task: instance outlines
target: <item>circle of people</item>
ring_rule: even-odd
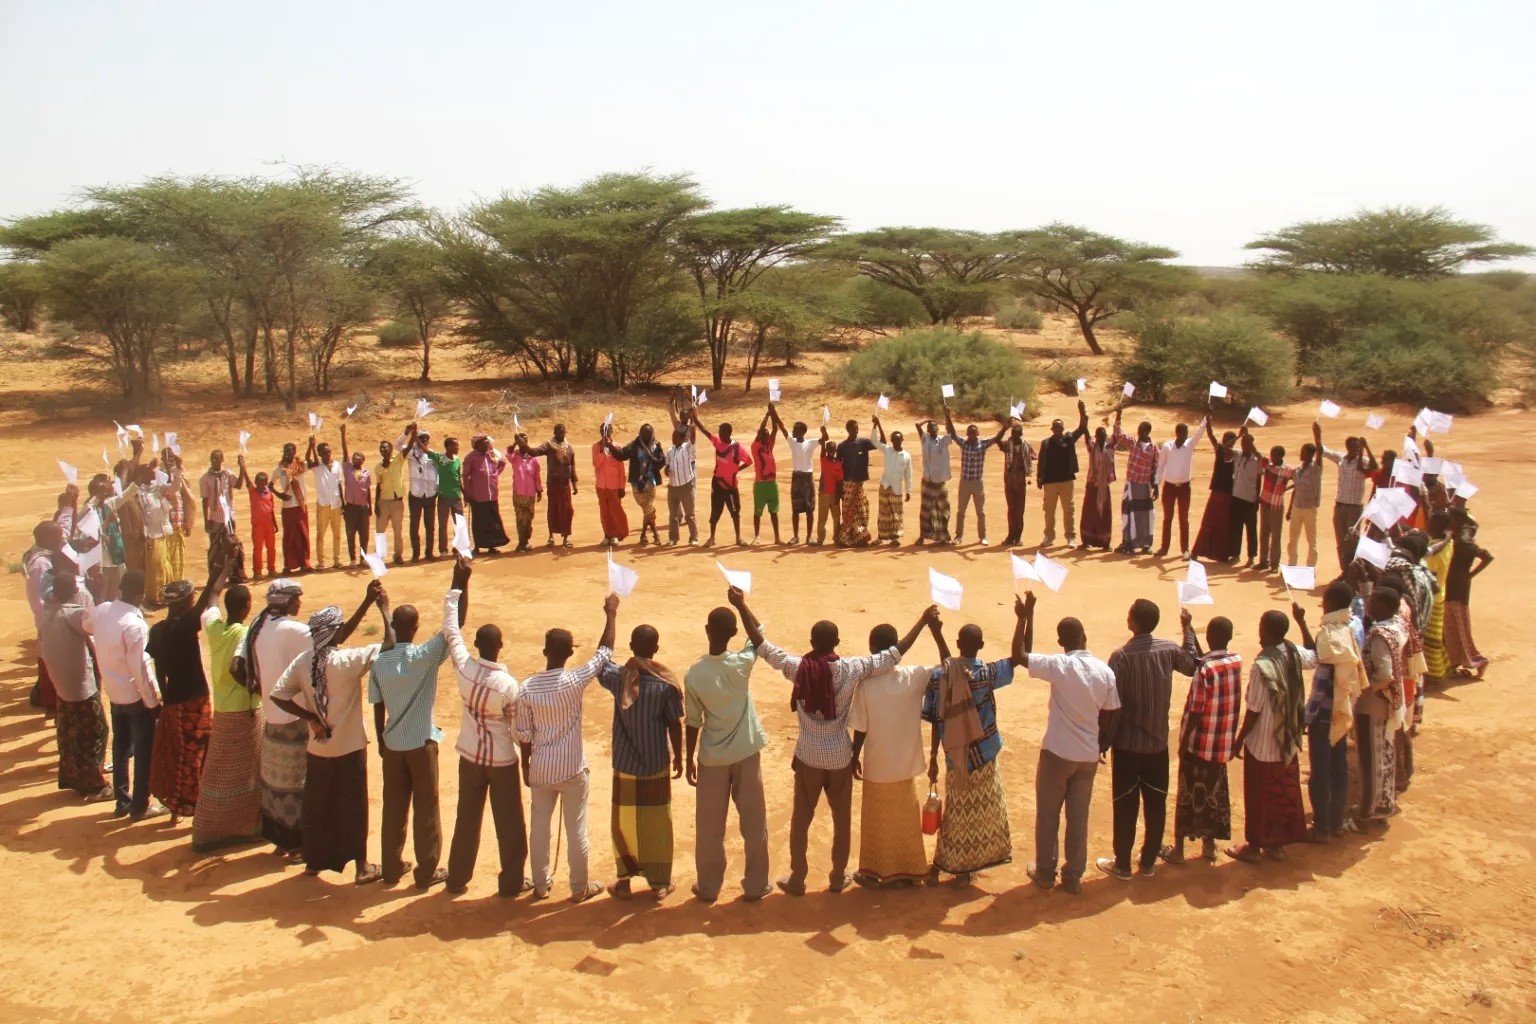
[[[841,656],[838,625],[816,622],[801,657],[769,641],[738,587],[704,621],[709,651],[680,676],[661,662],[658,630],[635,625],[623,663],[614,658],[620,597],[609,594],[596,653],[574,668],[575,638],[564,628],[545,633],[544,668],[518,681],[500,661],[502,632],[489,622],[465,640],[472,562],[456,554],[440,630],[423,640],[417,608],[393,605],[375,577],[349,618],[332,606],[302,618],[303,582],[274,578],[254,619],[252,591],[235,582],[244,550],[233,529],[231,493],[208,486],[223,471],[216,451],[202,485],[210,574],[200,592],[180,575],[181,543],[144,544],[133,528],[189,494],[173,448],[141,465],[142,442],[81,502],[73,480],[23,559],[40,655],[34,698],[56,720],[59,789],[114,804],[114,817],[191,819],[195,851],[264,841],[312,874],[353,869],[355,880],[468,890],[488,800],[499,850],[498,894],[547,898],[555,885],[549,850],[558,805],[573,901],[585,902],[606,889],[590,877],[589,772],[582,741],[583,692],[594,679],[613,697],[612,897],[630,898],[637,877],[660,899],[673,892],[671,780],[696,786],[696,898],[710,903],[722,894],[728,809],[735,805],[745,848],[744,898],[771,894],[761,752],[766,743],[749,682],[759,658],[788,681],[797,722],[789,871],[775,885],[793,896],[807,891],[809,829],[824,794],[834,823],[828,889],[969,879],[1012,860],[995,697],[1020,668],[1052,690],[1036,773],[1036,852],[1026,874],[1040,888],[1079,892],[1086,866],[1089,805],[1098,764],[1111,761],[1114,853],[1096,866],[1118,880],[1184,861],[1185,842],[1200,839],[1206,860],[1232,835],[1228,763],[1243,758],[1244,841],[1226,852],[1243,862],[1284,857],[1284,846],[1382,827],[1409,782],[1427,683],[1486,670],[1469,630],[1470,581],[1491,562],[1466,503],[1476,490],[1427,452],[1375,459],[1365,438],[1349,437],[1343,453],[1324,448],[1320,424],[1293,471],[1278,447],[1263,459],[1246,428],[1219,441],[1205,423],[1217,460],[1195,554],[1228,562],[1255,506],[1279,511],[1270,493],[1292,486],[1289,519],[1310,511],[1313,564],[1317,486],[1304,475],[1326,460],[1337,464],[1341,576],[1326,587],[1315,634],[1301,605],[1262,614],[1260,648],[1246,675],[1228,618],[1211,617],[1201,638],[1184,608],[1179,642],[1157,638],[1159,605],[1141,598],[1128,609],[1129,639],[1103,662],[1090,653],[1083,623],[1068,616],[1056,624],[1057,655],[1034,651],[1035,595],[1020,597],[1008,656],[985,661],[980,627],[961,627],[952,657],[938,606],[926,608],[904,635],[887,623],[870,630],[868,656]],[[1194,449],[1184,426],[1159,450],[1144,422],[1133,440],[1122,432],[1116,424],[1088,443],[1090,504],[1121,448],[1131,452],[1122,506],[1126,551],[1150,548],[1150,502],[1136,481],[1178,508],[1179,459]],[[435,701],[439,668],[451,659],[461,701],[458,808],[446,866],[442,864]],[[806,442],[804,423],[784,433],[844,467],[839,541],[857,544],[858,454],[904,452],[875,420],[878,441]],[[371,704],[383,783],[382,862],[369,861],[365,701]],[[765,464],[734,449],[727,424],[711,435],[685,403],[674,401],[674,444],[661,469],[698,428],[736,469]],[[276,472],[249,480],[254,508],[263,484],[287,505],[303,473],[329,461],[311,438],[315,467],[290,444]],[[1165,845],[1173,674],[1193,677],[1179,724],[1174,843]],[[924,447],[924,539],[942,541],[930,508],[948,502],[929,453],[945,446],[933,420],[918,424]],[[1054,421],[1038,462],[1077,473],[1075,445],[1088,429],[1083,405],[1076,430]],[[638,450],[656,487],[656,443],[648,431],[619,448],[605,427],[593,453],[634,470]],[[553,441],[532,449],[520,430],[506,463],[561,462],[576,493],[572,454],[558,426]],[[969,460],[1022,441],[1016,422],[984,442],[973,425],[959,441],[946,407],[946,437]],[[487,437],[476,436],[459,478],[477,520],[470,459],[502,466]],[[1371,513],[1387,490],[1412,490],[1416,502],[1383,524]],[[905,666],[902,659],[925,630],[939,646],[938,666]],[[860,867],[849,875],[853,781],[861,782]],[[413,423],[398,447],[448,460]],[[381,642],[344,647],[376,608]],[[771,445],[783,426],[771,404],[753,446]],[[1396,459],[1412,459],[1414,484],[1392,489]],[[1306,747],[1312,823],[1303,806],[1299,762]],[[151,627],[141,610],[154,595],[168,612]],[[404,859],[407,824],[414,818],[413,863]],[[717,468],[712,496],[735,481]],[[1255,465],[1259,501],[1242,488]],[[1219,551],[1201,552],[1207,534],[1224,539]],[[923,835],[938,833],[934,857],[926,856]],[[380,466],[402,462],[384,442]]]

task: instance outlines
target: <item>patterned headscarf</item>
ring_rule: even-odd
[[[286,578],[280,578],[269,584],[266,595],[267,606],[255,617],[241,645],[244,651],[248,670],[245,686],[253,694],[260,694],[260,671],[256,654],[256,640],[269,620],[285,615],[287,606],[293,597],[303,595],[302,583]]]
[[[328,719],[329,697],[325,679],[324,666],[328,654],[336,645],[337,636],[344,621],[341,610],[335,606],[329,606],[312,614],[308,620],[313,646],[311,678],[315,696],[316,711],[323,722]]]

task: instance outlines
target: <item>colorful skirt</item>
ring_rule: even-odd
[[[568,538],[572,528],[573,516],[573,505],[572,496],[569,484],[555,485],[552,482],[547,491],[547,519],[549,532],[552,536],[557,534]]]
[[[1153,515],[1154,505],[1150,484],[1124,483],[1121,507],[1122,535],[1122,547],[1128,550],[1150,548],[1153,542]]]
[[[1079,529],[1081,543],[1091,547],[1109,548],[1112,544],[1112,519],[1110,489],[1107,483],[1099,487],[1090,485],[1085,489]]]
[[[657,518],[655,505],[656,501],[656,487],[652,485],[644,487],[631,487],[631,494],[641,513],[642,523],[642,531],[648,526],[653,532],[656,527]]]
[[[951,539],[949,524],[951,513],[947,482],[935,482],[924,479],[921,485],[920,512],[920,535],[923,540],[944,544],[950,543]]]
[[[1443,637],[1446,657],[1451,671],[1463,668],[1479,669],[1487,665],[1487,661],[1478,648],[1472,636],[1468,603],[1446,601],[1444,605]]]
[[[628,537],[629,529],[628,517],[622,502],[624,490],[597,488],[600,518],[604,536],[616,540],[623,540]]]
[[[1364,819],[1385,819],[1396,813],[1396,765],[1394,728],[1388,719],[1356,715],[1356,739],[1360,768],[1360,817]]]
[[[841,486],[841,502],[839,526],[837,533],[837,543],[841,546],[867,546],[870,542],[868,527],[869,507],[863,482],[851,482],[845,480]]]
[[[1010,832],[1004,793],[996,759],[966,776],[951,768],[946,775],[943,815],[933,864],[938,870],[951,874],[972,873],[1011,862],[1012,857]]]
[[[303,721],[277,725],[266,722],[263,727],[259,770],[260,776],[261,834],[281,850],[294,851],[303,847],[302,827],[308,739],[309,730]]]
[[[614,772],[612,795],[611,830],[618,879],[643,877],[653,890],[670,886],[673,861],[673,831],[670,813],[670,775],[665,771],[655,776],[636,776]]]
[[[367,786],[367,748],[337,757],[308,755],[303,793],[302,829],[303,835],[302,847],[306,869],[313,871],[330,870],[341,871],[354,862],[366,861],[369,814]]]
[[[922,830],[919,780],[915,778],[891,783],[878,783],[867,781],[862,782],[859,875],[884,883],[905,880],[921,880],[928,870]]]
[[[1422,634],[1427,669],[1427,673],[1431,678],[1442,679],[1447,678],[1452,671],[1445,644],[1445,602],[1437,597]]]
[[[903,525],[903,494],[885,487],[880,487],[878,498],[878,514],[877,521],[879,542],[900,541]]]
[[[1231,496],[1228,492],[1212,490],[1209,494],[1202,516],[1201,523],[1192,552],[1194,557],[1210,561],[1224,561],[1232,557],[1231,528]]]
[[[513,500],[517,539],[520,545],[529,543],[532,535],[536,502],[535,495],[514,495]]]
[[[72,790],[84,796],[96,795],[108,786],[103,772],[108,738],[108,722],[99,694],[84,701],[58,700],[55,721],[56,737],[59,756],[58,773],[58,789]]]
[[[262,838],[261,818],[260,762],[262,742],[261,711],[213,712],[211,733],[192,830],[192,847],[195,852],[208,852],[226,846],[258,841]]]
[[[1178,785],[1175,809],[1175,836],[1179,839],[1194,839],[1229,840],[1231,836],[1231,811],[1227,764],[1205,760],[1187,753],[1181,753],[1178,768]]]
[[[792,473],[791,486],[791,499],[792,513],[798,514],[802,513],[808,516],[814,515],[816,507],[816,491],[813,473],[797,471]]]
[[[150,793],[175,816],[193,815],[198,802],[200,783],[212,728],[210,699],[205,696],[192,700],[164,705],[156,724],[151,758]]]
[[[1245,841],[1251,846],[1265,849],[1306,841],[1306,822],[1300,780],[1298,757],[1293,756],[1289,762],[1266,762],[1248,755],[1244,760]]]

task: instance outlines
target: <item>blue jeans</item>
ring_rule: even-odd
[[[150,764],[156,721],[154,714],[141,701],[130,705],[111,704],[111,717],[113,752],[113,782],[117,814],[143,815],[148,809],[150,797]],[[129,761],[132,757],[132,793],[129,797]]]
[[[1327,711],[1320,711],[1316,720],[1307,727],[1307,742],[1310,772],[1308,790],[1314,813],[1314,828],[1319,831],[1334,833],[1342,830],[1348,795],[1348,742],[1346,738],[1335,745],[1329,743],[1330,719]]]

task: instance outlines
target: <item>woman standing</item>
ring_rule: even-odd
[[[1478,525],[1462,504],[1452,506],[1450,516],[1455,542],[1448,569],[1445,593],[1444,639],[1450,670],[1461,675],[1483,676],[1488,663],[1475,644],[1471,631],[1469,609],[1471,580],[1491,563],[1493,555],[1476,544]]]
[[[1106,429],[1102,425],[1096,429],[1094,438],[1083,437],[1088,456],[1088,465],[1083,508],[1080,519],[1080,549],[1097,547],[1107,551],[1112,547],[1112,525],[1114,519],[1111,508],[1111,484],[1116,480],[1115,449],[1110,446]]]
[[[1432,511],[1428,525],[1431,544],[1421,563],[1435,579],[1436,594],[1423,634],[1429,678],[1443,679],[1451,675],[1445,642],[1445,607],[1449,570],[1455,547],[1455,541],[1450,532],[1450,517],[1447,511]]]
[[[1232,557],[1231,530],[1231,502],[1235,462],[1232,450],[1238,435],[1231,431],[1225,432],[1219,444],[1207,414],[1206,432],[1215,453],[1215,458],[1208,499],[1203,511],[1200,528],[1192,551],[1192,557],[1209,561],[1225,561]]]

